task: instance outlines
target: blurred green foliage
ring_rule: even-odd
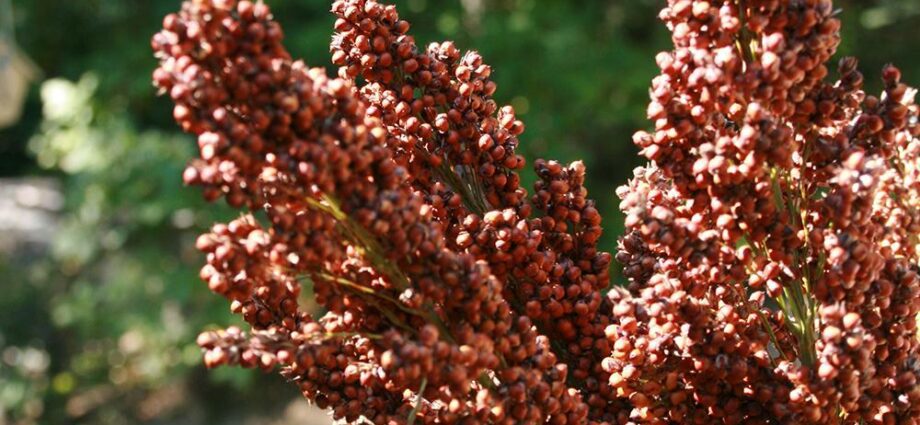
[[[254,373],[231,371],[204,373],[193,338],[202,327],[232,323],[224,301],[210,295],[196,277],[202,258],[191,248],[196,233],[231,214],[225,207],[201,203],[197,190],[182,188],[180,177],[185,161],[195,153],[191,138],[178,132],[171,119],[169,100],[157,98],[148,80],[154,64],[148,39],[158,28],[163,15],[178,8],[179,0],[13,0],[17,38],[22,48],[41,67],[48,80],[31,92],[21,122],[0,132],[0,177],[44,176],[59,179],[64,196],[59,225],[45,254],[33,258],[0,260],[0,424],[216,423],[229,420],[228,405],[251,409],[295,397],[297,391]],[[527,158],[584,159],[589,168],[589,187],[604,213],[607,232],[603,246],[612,250],[622,227],[613,192],[640,162],[629,139],[634,130],[648,126],[644,119],[648,85],[655,73],[654,54],[668,46],[668,34],[655,18],[663,0],[397,0],[420,44],[453,38],[461,48],[477,48],[494,67],[500,102],[513,104],[528,126],[522,150]],[[845,27],[841,54],[860,56],[870,91],[878,91],[878,70],[889,61],[900,65],[909,82],[920,83],[920,32],[920,3],[915,0],[838,1]],[[324,0],[267,0],[286,30],[291,53],[316,66],[329,66],[328,46],[333,19]]]

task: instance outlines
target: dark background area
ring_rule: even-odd
[[[191,248],[196,234],[232,213],[221,206],[202,203],[196,190],[181,187],[181,169],[194,152],[193,140],[174,126],[169,100],[156,97],[149,80],[155,64],[148,43],[164,15],[179,8],[179,0],[12,0],[13,14],[0,7],[0,18],[12,16],[18,46],[41,70],[24,99],[22,117],[0,133],[0,424],[206,424],[323,423],[301,407],[295,388],[258,372],[234,370],[204,371],[194,339],[199,330],[234,323],[223,300],[209,294],[196,275],[203,258]],[[633,131],[649,126],[644,117],[649,83],[656,73],[654,54],[669,47],[668,33],[656,17],[664,0],[396,0],[420,44],[452,38],[460,48],[479,50],[493,67],[500,103],[512,103],[527,126],[521,149],[530,162],[541,157],[566,161],[581,159],[588,165],[589,189],[605,216],[605,247],[612,251],[623,226],[613,192],[640,162],[630,141]],[[920,0],[837,1],[844,24],[840,55],[857,55],[870,92],[879,91],[878,74],[889,61],[900,66],[908,83],[920,84]],[[324,0],[266,0],[283,26],[290,51],[311,65],[330,67],[328,49],[334,20]]]

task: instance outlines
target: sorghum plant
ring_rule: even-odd
[[[531,196],[519,183],[525,160],[515,151],[524,128],[511,107],[496,104],[490,66],[475,52],[461,53],[450,41],[419,47],[394,7],[371,0],[336,0],[331,7],[337,18],[331,50],[338,78],[294,60],[281,44],[283,32],[264,3],[232,0],[188,0],[152,41],[160,63],[153,82],[175,101],[174,117],[184,130],[197,135],[200,154],[186,169],[184,180],[244,211],[240,218],[214,227],[196,242],[208,259],[200,275],[251,327],[204,333],[199,338],[208,367],[229,364],[278,370],[309,399],[342,420],[383,424],[442,423],[643,423],[912,424],[920,422],[920,398],[917,330],[920,214],[920,142],[914,94],[891,65],[884,70],[884,94],[865,96],[855,59],[840,60],[838,81],[829,81],[827,65],[840,39],[830,0],[670,0],[660,15],[673,35],[674,50],[657,55],[662,74],[653,80],[648,115],[655,127],[632,138],[651,162],[617,192],[628,221],[616,258],[623,264],[628,286],[608,288],[611,255],[597,250],[601,218],[584,186],[585,166],[538,160],[533,166],[538,178]],[[322,308],[315,315],[304,307],[303,285]]]

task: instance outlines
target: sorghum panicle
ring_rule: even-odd
[[[917,208],[917,111],[912,91],[899,82],[900,73],[891,65],[883,71],[885,91],[881,98],[864,95],[855,59],[840,61],[838,82],[826,82],[826,63],[839,44],[838,25],[830,0],[710,2],[670,0],[661,15],[673,34],[674,50],[657,56],[662,73],[654,79],[648,113],[656,130],[636,133],[634,140],[652,164],[637,170],[633,180],[618,191],[628,227],[618,254],[630,283],[628,293],[615,292],[614,324],[607,329],[615,350],[604,363],[619,397],[631,401],[630,420],[648,423],[917,423],[918,411],[916,315],[918,311],[917,236],[920,224]]]
[[[233,0],[189,0],[179,13],[167,15],[152,44],[160,63],[153,82],[175,102],[174,117],[184,130],[197,136],[200,153],[183,174],[186,184],[202,186],[207,200],[222,198],[243,212],[237,220],[216,225],[196,242],[208,259],[200,275],[250,326],[203,333],[199,338],[208,367],[230,364],[278,370],[312,401],[350,423],[650,423],[914,424],[920,419],[917,340],[920,177],[918,110],[896,67],[883,69],[884,94],[867,97],[854,58],[840,60],[837,81],[829,81],[827,63],[837,49],[840,25],[830,0],[669,0],[660,17],[671,31],[674,49],[656,56],[662,73],[653,80],[648,115],[655,128],[632,137],[650,163],[617,191],[627,223],[616,254],[629,284],[608,289],[611,254],[598,250],[602,218],[585,187],[585,165],[536,160],[532,196],[520,184],[525,161],[517,151],[525,127],[511,107],[497,104],[491,68],[477,52],[461,52],[451,41],[419,47],[395,7],[372,0],[335,0],[331,54],[338,78],[294,60],[282,45],[283,33],[265,3]],[[309,292],[322,308],[317,317],[301,305]]]

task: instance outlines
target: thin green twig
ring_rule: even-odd
[[[416,404],[413,408],[407,420],[407,425],[414,425],[417,416],[420,411],[422,405],[423,399],[423,395],[426,388],[428,382],[427,378],[423,378],[421,383],[420,388],[417,394],[417,399]]]

